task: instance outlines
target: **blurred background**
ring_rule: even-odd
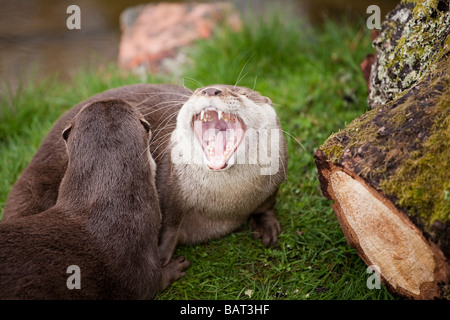
[[[68,80],[80,66],[101,65],[117,61],[121,33],[119,19],[121,11],[131,6],[148,3],[153,1],[125,0],[18,0],[0,0],[0,80],[8,82],[11,87],[15,87],[20,79],[26,80],[28,75],[32,73],[37,77],[58,74],[61,80]],[[383,20],[386,13],[393,9],[397,2],[389,0],[283,0],[276,3],[291,6],[299,18],[305,19],[311,23],[320,25],[325,16],[332,19],[339,19],[346,17],[353,19],[366,19],[370,16],[366,12],[367,6],[375,4],[380,7]],[[65,12],[70,4],[77,4],[81,10],[81,30],[67,30],[66,21],[70,15]],[[249,10],[256,11],[265,9],[271,0],[234,0],[235,5],[242,11]]]

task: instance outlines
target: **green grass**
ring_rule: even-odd
[[[192,263],[186,277],[159,294],[158,299],[394,299],[385,288],[370,290],[366,287],[367,274],[365,265],[345,240],[329,201],[322,196],[312,155],[328,136],[367,110],[367,91],[359,67],[366,54],[372,52],[369,31],[365,29],[365,22],[355,23],[329,21],[319,28],[312,28],[293,17],[284,14],[267,16],[264,20],[246,18],[242,31],[236,33],[223,29],[212,39],[199,42],[190,52],[192,63],[187,66],[182,79],[173,79],[163,76],[152,76],[147,82],[166,82],[183,83],[190,88],[216,83],[238,84],[252,88],[271,98],[286,133],[289,155],[288,180],[282,185],[279,193],[277,207],[283,232],[276,247],[268,249],[253,239],[247,225],[227,237],[196,246],[180,246],[175,255],[185,255]],[[18,91],[17,95],[5,94],[0,102],[0,216],[8,193],[17,177],[27,164],[54,121],[68,108],[94,94],[112,87],[139,82],[138,78],[123,75],[113,67],[100,70],[82,70],[71,83],[61,83],[54,79],[31,83]]]

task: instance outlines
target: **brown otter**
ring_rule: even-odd
[[[161,214],[154,179],[155,165],[148,150],[150,134],[150,125],[139,112],[120,100],[105,100],[89,104],[81,110],[64,130],[62,136],[67,145],[68,165],[60,186],[56,204],[44,212],[0,223],[0,299],[138,299],[151,298],[157,292],[184,275],[184,270],[190,264],[181,257],[162,268],[158,253],[158,236],[161,220]],[[78,269],[79,285],[77,289],[67,285],[74,266]]]
[[[261,238],[265,246],[276,244],[281,231],[274,208],[276,194],[280,184],[286,178],[287,160],[286,145],[277,116],[269,99],[252,90],[243,87],[224,85],[214,85],[197,89],[194,93],[180,86],[139,84],[112,89],[99,94],[75,106],[60,118],[48,134],[34,157],[14,186],[5,205],[4,221],[11,220],[18,216],[29,215],[46,209],[55,203],[59,184],[67,166],[67,158],[58,134],[84,104],[96,99],[109,98],[120,98],[139,109],[151,126],[153,135],[150,145],[151,153],[157,165],[156,183],[163,219],[160,237],[160,256],[165,265],[170,260],[177,243],[196,243],[228,234],[250,219],[250,227],[254,233],[254,238]]]

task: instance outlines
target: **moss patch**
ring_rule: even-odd
[[[411,153],[410,157],[396,172],[393,176],[380,182],[380,187],[386,194],[395,195],[397,202],[401,207],[405,208],[414,216],[419,216],[422,221],[426,222],[426,231],[434,237],[439,239],[443,230],[442,225],[449,221],[450,209],[450,109],[450,93],[448,89],[441,97],[439,104],[435,113],[436,119],[429,138],[424,141],[421,147],[418,151]]]
[[[391,179],[384,180],[380,183],[380,187],[387,193],[399,195],[399,205],[419,214],[423,211],[418,209],[426,207],[431,212],[430,219],[431,224],[437,220],[446,221],[449,219],[450,211],[450,137],[450,91],[448,90],[440,96],[435,112],[429,115],[435,117],[434,124],[430,132],[430,136],[422,144],[420,149],[412,153],[410,157]]]

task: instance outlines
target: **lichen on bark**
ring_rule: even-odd
[[[372,73],[370,81],[370,93],[367,101],[371,107],[391,101],[401,93],[412,86],[433,70],[436,62],[440,60],[445,51],[445,47],[449,46],[448,34],[450,33],[450,17],[449,4],[447,0],[428,0],[424,1],[418,0],[404,0],[393,11],[388,14],[386,19],[383,23],[379,36],[372,42],[377,52],[377,58],[375,63],[372,67]]]

